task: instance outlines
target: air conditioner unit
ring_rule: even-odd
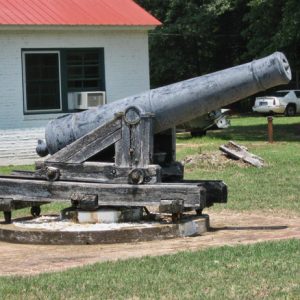
[[[91,92],[79,92],[69,93],[68,97],[69,101],[69,108],[71,107],[70,102],[73,102],[73,105],[74,109],[87,109],[101,105],[104,105],[106,102],[105,96],[105,92],[101,91],[95,91]]]

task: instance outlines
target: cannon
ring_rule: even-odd
[[[45,142],[39,141],[36,152],[41,156],[49,155],[44,161],[36,163],[36,170],[32,172],[15,171],[12,175],[0,177],[0,208],[3,212],[7,223],[11,222],[11,210],[29,206],[33,215],[39,215],[41,205],[49,202],[70,200],[73,208],[91,211],[104,207],[144,207],[156,205],[161,212],[171,214],[175,221],[185,210],[195,210],[197,214],[201,214],[203,209],[217,203],[227,203],[227,186],[222,180],[184,180],[184,169],[182,164],[176,161],[175,136],[175,126],[269,88],[288,83],[291,79],[291,71],[286,57],[279,51],[270,56],[228,69],[155,89],[108,104],[77,113],[65,115],[49,122],[45,132]]]

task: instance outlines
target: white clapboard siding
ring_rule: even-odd
[[[25,128],[23,129],[14,129],[0,130],[0,165],[15,165],[30,164],[39,159],[35,151],[38,139],[44,139],[44,128]]]

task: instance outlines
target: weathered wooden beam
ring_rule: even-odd
[[[129,176],[133,169],[126,167],[118,167],[113,163],[90,162],[86,162],[81,164],[63,163],[53,163],[47,162],[39,165],[39,169],[35,172],[31,171],[13,171],[12,175],[23,178],[47,179],[46,172],[47,174],[47,167],[53,167],[59,169],[59,180],[90,182],[109,183],[130,183]],[[144,173],[145,179],[143,183],[147,184],[151,184],[161,182],[161,167],[158,165],[148,165],[147,167],[139,169]]]
[[[205,189],[197,184],[193,183],[178,183],[162,184],[162,183],[142,185],[120,184],[87,183],[79,182],[71,182],[63,181],[49,182],[42,180],[32,179],[0,178],[0,198],[11,199],[15,201],[48,202],[63,201],[70,200],[75,194],[86,195],[97,195],[99,205],[124,206],[138,206],[157,205],[163,200],[182,200],[185,207],[195,207],[193,208],[205,207]]]
[[[76,163],[81,163],[85,161],[98,153],[109,146],[112,145],[121,139],[121,120],[118,118],[102,126],[95,129],[89,133],[78,139],[69,145],[59,151],[46,160],[48,162],[53,162]]]
[[[122,122],[122,139],[116,143],[115,148],[116,155],[115,156],[115,162],[117,166],[137,168],[141,168],[145,167],[153,162],[153,125],[152,127],[153,115],[151,114],[147,113],[145,114],[141,114],[140,119],[136,124],[128,124],[126,121],[126,117],[123,117]]]
[[[188,183],[193,183],[203,187],[206,191],[206,207],[208,207],[214,204],[215,203],[227,203],[228,193],[227,186],[223,181],[219,180],[186,180],[183,182]]]

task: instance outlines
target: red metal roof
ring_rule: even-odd
[[[154,26],[162,24],[132,0],[0,0],[0,25],[99,25],[122,26]]]

